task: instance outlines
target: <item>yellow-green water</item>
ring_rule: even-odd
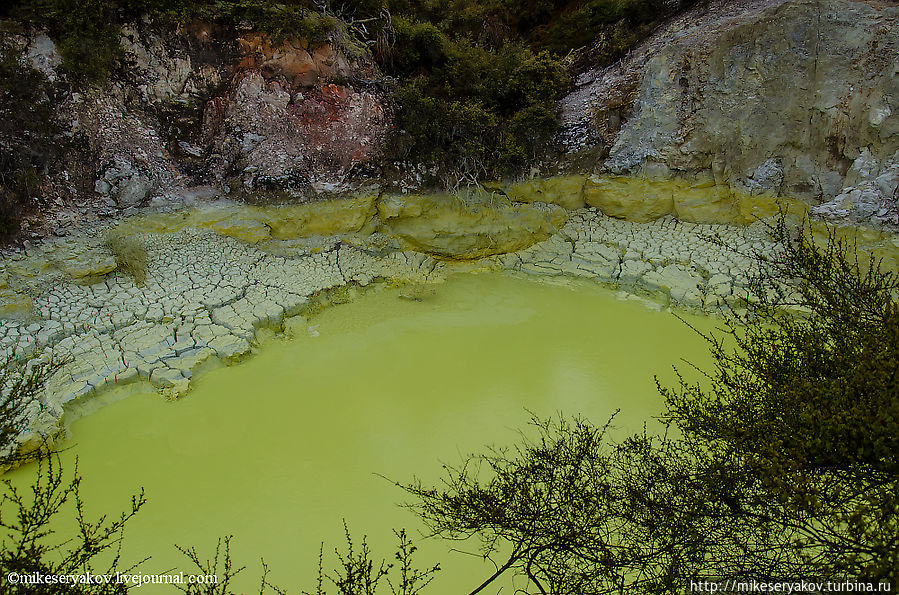
[[[291,339],[266,339],[256,356],[239,365],[207,371],[195,379],[193,391],[175,403],[147,391],[113,403],[73,423],[71,447],[61,455],[65,464],[77,455],[89,514],[123,510],[133,492],[144,486],[150,501],[128,527],[124,555],[127,560],[153,556],[142,572],[163,572],[173,568],[189,570],[172,544],[194,545],[211,557],[217,535],[234,534],[232,553],[239,564],[246,564],[237,592],[254,592],[263,556],[272,569],[271,580],[294,591],[314,589],[319,546],[324,539],[326,554],[342,543],[342,518],[358,536],[365,532],[377,554],[387,556],[394,541],[391,529],[404,527],[414,534],[422,529],[413,513],[397,506],[406,496],[378,474],[406,482],[416,475],[428,481],[438,478],[442,462],[457,462],[462,454],[489,444],[512,444],[532,411],[539,416],[580,413],[600,424],[618,407],[618,434],[637,430],[663,407],[652,376],[673,384],[672,366],[682,358],[705,364],[708,360],[705,342],[670,313],[652,311],[637,303],[620,301],[607,291],[586,284],[552,285],[492,274],[454,276],[421,302],[399,299],[400,289],[372,292],[351,303],[329,308],[307,323],[298,318],[290,326]],[[421,544],[420,564],[440,562],[444,569],[427,593],[442,595],[466,593],[493,570],[473,557],[449,552],[450,546],[474,550],[476,545],[435,542]],[[26,468],[10,474],[15,483],[25,485],[34,473]],[[707,330],[714,322],[690,317],[690,323]],[[175,592],[169,587],[148,586],[139,592]]]

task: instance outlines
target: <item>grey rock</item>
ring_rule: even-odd
[[[776,158],[769,158],[757,167],[753,173],[745,180],[743,185],[752,193],[755,193],[774,190],[775,191],[779,189],[783,183],[784,175],[782,164],[780,160]]]
[[[154,184],[147,177],[138,175],[131,178],[126,182],[123,183],[120,187],[117,199],[118,205],[123,208],[137,206],[145,199],[154,187]]]
[[[61,58],[53,41],[44,33],[34,38],[28,47],[26,56],[30,64],[36,69],[42,72],[51,82],[55,81],[57,76],[56,71],[61,62]]]
[[[830,204],[849,187],[858,188],[879,178],[899,146],[899,6],[839,0],[747,0],[739,2],[711,0],[708,7],[698,7],[669,23],[619,63],[582,78],[584,83],[563,100],[563,139],[581,136],[604,133],[589,115],[614,108],[630,114],[610,143],[609,156],[599,167],[618,174],[640,175],[648,162],[664,163],[673,173],[687,176],[712,174],[717,184],[735,185],[752,193],[771,192]],[[849,210],[855,218],[877,218],[874,206],[890,195],[891,176],[876,184],[878,199],[867,190],[853,196]],[[630,103],[610,105],[610,96]],[[571,142],[572,150],[590,143]]]
[[[182,153],[196,157],[203,157],[203,152],[202,148],[191,144],[185,141],[179,141],[178,146]]]

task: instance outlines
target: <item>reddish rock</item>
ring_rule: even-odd
[[[212,145],[212,167],[216,176],[223,180],[233,175],[240,176],[246,188],[275,187],[291,190],[302,190],[308,185],[315,189],[339,189],[345,186],[348,172],[356,164],[371,159],[379,150],[388,126],[387,113],[380,98],[373,93],[331,83],[309,89],[297,83],[292,85],[283,77],[268,79],[261,70],[249,70],[237,76],[228,95],[207,103],[204,119],[204,136]]]
[[[240,70],[259,70],[266,78],[283,77],[292,85],[313,86],[338,76],[346,76],[351,74],[352,70],[348,60],[335,50],[331,44],[318,44],[311,46],[301,39],[293,38],[274,44],[268,35],[261,33],[252,33],[240,37],[237,41],[243,54],[239,64]]]

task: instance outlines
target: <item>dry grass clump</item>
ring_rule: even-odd
[[[123,235],[114,233],[109,235],[105,244],[115,258],[118,270],[130,275],[136,285],[144,285],[148,270],[146,245],[138,237],[131,235]]]

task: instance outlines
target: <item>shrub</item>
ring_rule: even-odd
[[[488,176],[501,177],[520,173],[529,158],[535,157],[551,140],[557,126],[556,99],[566,90],[567,76],[562,66],[547,53],[534,53],[522,45],[508,42],[494,52],[464,39],[450,40],[432,25],[403,23],[399,27],[398,42],[407,44],[396,50],[394,63],[398,73],[419,73],[414,79],[400,84],[394,94],[398,104],[397,125],[406,133],[405,144],[392,157],[402,159],[411,157],[438,165],[450,181]]]
[[[30,366],[25,364],[18,353],[11,353],[0,360],[0,470],[19,465],[31,459],[34,453],[20,453],[18,439],[27,422],[29,409],[41,407],[40,399],[46,380],[58,370],[65,360],[54,360],[33,362]]]
[[[693,0],[675,3],[673,7],[660,0],[592,0],[580,6],[576,6],[562,13],[547,26],[543,41],[544,47],[558,54],[565,54],[574,49],[591,47],[598,44],[606,47],[592,56],[593,64],[604,65],[615,61],[649,34],[651,27],[682,8],[692,4]]]
[[[61,69],[77,87],[103,82],[116,65],[121,55],[118,33],[118,5],[110,0],[21,0],[5,9],[10,15],[41,27],[47,27],[51,35],[57,42],[59,52],[62,59]]]
[[[657,22],[694,1],[684,0],[673,4],[658,0],[598,0],[576,1],[554,0],[435,0],[417,3],[396,0],[385,3],[392,13],[392,44],[376,55],[384,68],[401,79],[395,95],[399,108],[396,122],[404,134],[387,154],[388,159],[413,159],[437,166],[450,181],[474,176],[505,177],[521,173],[529,163],[545,154],[559,125],[556,102],[568,89],[568,75],[559,58],[583,47],[577,62],[591,61],[596,67],[611,63],[647,36]],[[381,27],[391,27],[384,19],[376,19]]]
[[[115,6],[104,0],[54,0],[52,15],[60,38],[59,51],[62,58],[61,68],[76,85],[81,86],[87,84],[103,82],[115,67],[121,55]]]
[[[37,459],[36,479],[26,490],[18,489],[8,478],[0,481],[0,526],[5,531],[0,549],[0,573],[4,578],[3,593],[28,594],[40,591],[38,587],[26,583],[18,584],[4,580],[10,573],[54,575],[97,573],[114,574],[119,560],[118,549],[127,523],[145,503],[143,491],[132,497],[130,508],[116,517],[102,516],[94,521],[87,518],[80,492],[81,478],[76,467],[68,478],[55,456],[42,451],[21,454],[18,450],[18,438],[31,407],[39,405],[45,382],[62,364],[64,360],[37,361],[26,364],[20,359],[10,356],[0,362],[0,468],[4,469]],[[67,588],[50,592],[81,593],[125,593],[125,585],[99,585]],[[60,516],[68,510],[74,517],[75,529],[70,537],[58,536],[54,528]],[[108,554],[109,567],[100,572],[93,564]]]
[[[435,25],[399,17],[394,20],[394,29],[395,40],[389,52],[379,56],[384,64],[395,74],[402,76],[413,76],[425,74],[432,69],[445,63],[446,59],[445,51],[449,41],[446,37]]]
[[[38,71],[25,64],[22,54],[13,48],[0,45],[0,237],[18,231],[20,218],[34,207],[33,198],[40,194],[40,187],[48,173],[61,157],[66,145],[60,137],[60,128],[55,115],[46,78]]]
[[[678,436],[638,434],[618,443],[609,441],[604,429],[581,419],[535,420],[536,431],[515,447],[473,455],[451,468],[437,489],[415,483],[404,486],[417,500],[417,510],[436,534],[448,538],[481,537],[486,554],[498,554],[497,571],[472,592],[480,592],[506,571],[521,574],[540,593],[679,593],[689,590],[689,581],[708,577],[726,590],[725,581],[751,578],[764,581],[800,576],[877,581],[899,579],[899,309],[899,277],[873,266],[860,266],[850,246],[832,236],[822,249],[807,232],[796,235],[783,224],[773,230],[783,250],[758,256],[763,269],[753,286],[749,315],[731,320],[723,335],[707,336],[715,365],[703,383],[660,389],[668,405],[663,420],[679,429]],[[802,306],[804,316],[785,315],[783,306]]]

